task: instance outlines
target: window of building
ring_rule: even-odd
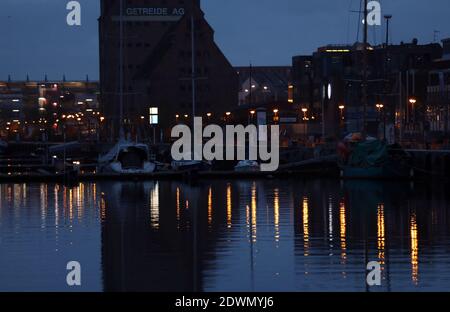
[[[159,121],[159,109],[156,107],[150,107],[149,110],[149,119],[150,125],[158,125]]]

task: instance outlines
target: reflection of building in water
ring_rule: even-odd
[[[221,225],[231,226],[236,218],[240,218],[238,212],[231,214],[232,204],[235,197],[231,183],[213,187],[204,185],[192,186],[181,183],[159,182],[157,183],[109,183],[101,185],[106,213],[102,228],[102,256],[104,283],[104,291],[201,291],[203,287],[202,275],[216,255],[210,250],[215,250]]]
[[[189,241],[190,237],[177,233],[176,212],[169,209],[159,209],[163,207],[173,207],[170,197],[157,197],[158,192],[167,194],[170,190],[163,186],[157,191],[158,184],[149,183],[109,183],[101,186],[106,204],[106,217],[102,227],[102,260],[105,291],[191,291],[193,286],[192,265],[192,259]]]

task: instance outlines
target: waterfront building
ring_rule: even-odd
[[[450,132],[450,121],[449,117],[450,113],[450,39],[445,39],[442,41],[443,45],[443,57],[434,61],[428,76],[427,101],[427,112],[426,116],[427,122],[427,127],[430,132],[448,141]]]
[[[391,142],[397,139],[414,138],[423,130],[423,115],[427,94],[427,81],[428,71],[434,59],[440,58],[442,54],[442,47],[438,44],[419,45],[416,39],[409,43],[402,43],[398,45],[368,46],[368,103],[366,115],[366,122],[368,133],[374,136],[383,137],[388,135]],[[308,128],[313,132],[309,134],[335,138],[350,132],[358,132],[362,130],[363,124],[364,107],[362,103],[362,91],[363,44],[357,43],[353,45],[329,45],[320,48],[310,56],[293,56],[293,67],[294,102],[310,114],[317,116]],[[416,102],[413,108],[410,101],[413,97]]]
[[[191,123],[193,95],[195,91],[196,115],[205,117],[209,115],[219,119],[238,104],[238,79],[235,71],[214,41],[214,31],[205,19],[199,0],[143,0],[139,1],[123,0],[123,27],[123,68],[120,70],[120,1],[101,0],[101,15],[99,19],[101,105],[109,130],[108,137],[117,138],[122,122],[127,133],[139,135],[139,127],[153,127],[155,141],[169,141],[171,127],[177,123]],[[192,67],[192,38],[191,19],[192,15],[194,20],[194,30],[195,62],[194,71]],[[120,105],[120,93],[123,97],[123,106]],[[192,83],[193,71],[195,82],[195,90]],[[125,119],[120,122],[120,115]],[[123,81],[121,86],[121,72]]]
[[[98,96],[99,87],[98,82],[84,81],[32,81],[28,79],[24,81],[0,81],[0,101],[1,107],[0,122],[1,138],[5,139],[26,140],[49,140],[54,141],[63,140],[64,131],[67,139],[99,139],[100,120],[104,120],[99,111]]]

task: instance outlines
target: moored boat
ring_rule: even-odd
[[[146,144],[130,142],[124,140],[120,140],[108,153],[100,157],[99,162],[99,171],[102,172],[122,174],[146,174],[154,172],[156,168],[156,164],[150,161],[148,146]]]
[[[409,154],[398,145],[388,145],[386,142],[378,140],[365,140],[367,141],[354,142],[340,143],[339,148],[339,153],[341,157],[339,164],[341,178],[346,179],[409,179],[414,177],[414,171],[411,165],[411,158]]]

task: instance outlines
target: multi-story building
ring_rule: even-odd
[[[450,117],[449,119],[450,111],[450,39],[446,39],[442,41],[443,43],[443,57],[433,62],[428,78],[427,99],[427,117],[428,127],[430,132],[443,135],[448,137],[450,133]]]
[[[353,45],[331,45],[320,48],[311,56],[297,56],[293,58],[293,70],[294,102],[307,111],[311,117],[311,123],[317,126],[309,128],[327,137],[334,137],[349,132],[358,132],[363,129],[364,109],[362,92],[363,62],[363,44],[357,43]],[[427,77],[430,64],[442,55],[442,47],[438,44],[419,45],[416,39],[411,44],[368,46],[367,68],[368,82],[367,88],[368,100],[366,111],[366,129],[371,135],[378,136],[384,132],[382,125],[390,126],[389,130],[393,136],[402,137],[407,134],[412,134],[420,128],[426,100]],[[414,108],[409,100],[414,97]]]
[[[97,95],[99,89],[98,82],[82,81],[28,81],[0,81],[0,136],[6,139],[35,140],[63,140],[63,131],[68,139],[98,139],[100,121],[104,117],[100,115]]]
[[[141,123],[157,128],[157,138],[168,142],[170,135],[170,128],[177,122],[191,123],[192,114],[193,92],[195,92],[196,116],[213,116],[219,119],[238,104],[238,78],[235,71],[214,41],[214,31],[205,19],[198,0],[113,0],[101,0],[101,15],[99,19],[101,103],[111,137],[117,137],[122,122],[128,132],[134,132],[137,125]],[[192,53],[194,53],[195,66],[193,71],[192,64]],[[192,17],[194,21],[194,29],[191,29]],[[195,90],[192,81],[193,75],[195,82]],[[195,36],[192,41],[192,30]],[[119,120],[122,115],[125,121]],[[119,3],[123,3],[122,11]],[[124,44],[120,50],[120,42]],[[123,95],[122,106],[120,99]]]

